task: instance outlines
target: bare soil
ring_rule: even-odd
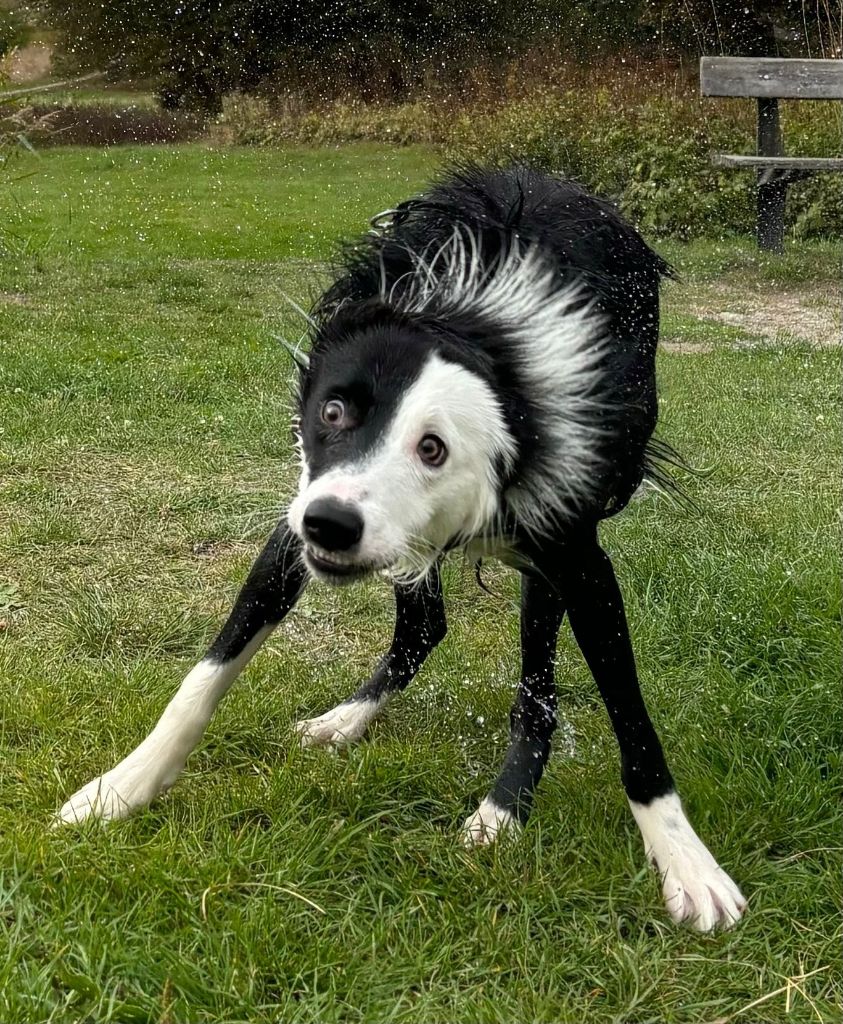
[[[49,76],[51,68],[52,49],[48,44],[40,42],[33,42],[14,51],[8,58],[6,64],[10,82],[16,84],[25,84],[45,79]]]
[[[675,302],[674,308],[693,315],[703,323],[723,324],[737,329],[745,336],[733,343],[736,347],[778,344],[795,341],[805,342],[818,347],[840,346],[843,341],[843,290],[831,283],[798,286],[756,285],[750,288],[734,286],[722,281],[693,286],[681,296],[677,291],[668,296],[668,306]],[[686,336],[679,338],[666,338],[663,343],[664,350],[686,354],[700,354],[711,351],[714,346],[710,340],[696,340]]]

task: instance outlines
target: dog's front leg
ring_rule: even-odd
[[[201,738],[218,703],[265,639],[293,606],[304,588],[307,577],[301,558],[300,543],[286,525],[279,525],[255,563],[222,630],[202,660],[190,671],[151,732],[141,744],[111,770],[96,778],[73,795],[58,812],[58,823],[78,823],[90,817],[109,820],[126,817],[146,805],[175,782],[189,755]]]
[[[521,611],[521,636],[522,670],[516,701],[511,712],[511,740],[502,769],[494,785],[475,813],[466,820],[463,829],[463,839],[467,845],[485,845],[495,841],[501,831],[525,822],[531,809],[534,791],[542,775],[550,753],[551,736],[556,726],[556,699],[554,677],[554,660],[558,633],[565,610],[559,591],[544,576],[524,572],[522,576]]]
[[[641,831],[647,855],[662,876],[663,892],[669,912],[675,921],[687,920],[701,932],[732,925],[741,917],[746,905],[740,890],[716,861],[689,823],[677,794],[658,739],[641,694],[620,590],[609,558],[600,547],[595,534],[568,548],[566,570],[562,575],[565,600],[573,631],[603,698],[620,748],[622,777],[630,807]]]
[[[439,569],[435,566],[419,584],[411,586],[395,584],[396,620],[392,644],[373,674],[350,698],[319,717],[301,721],[296,726],[303,746],[345,746],[362,738],[368,726],[392,694],[405,688],[411,681],[428,655],[445,636],[447,628]]]

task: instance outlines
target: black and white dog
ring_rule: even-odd
[[[64,822],[125,817],[174,784],[223,695],[269,634],[291,609],[310,578],[343,585],[377,570],[390,572],[395,584],[396,622],[393,643],[370,679],[340,706],[296,726],[303,745],[340,745],[359,740],[389,697],[406,687],[447,630],[438,565],[446,551],[464,547],[473,561],[497,555],[522,573],[522,674],[511,718],[511,744],[496,782],[462,830],[468,844],[485,844],[525,821],[547,759],[555,723],[554,663],[557,635],[565,612],[605,703],[620,747],[622,780],[648,854],[659,870],[670,915],[706,931],[738,921],[746,902],[688,823],[641,695],[620,592],[609,559],[597,541],[598,522],[622,509],[664,452],[651,439],[657,416],[654,360],[658,333],[660,279],[669,269],[612,207],[572,184],[522,166],[453,170],[429,191],[376,218],[372,233],[344,251],[336,278],[313,312],[311,354],[300,358],[299,440],[302,468],[298,494],[252,569],[226,624],[203,660],[187,676],[150,735],[118,765],[77,792],[58,812]]]

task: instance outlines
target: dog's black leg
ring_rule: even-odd
[[[542,775],[550,753],[551,737],[556,725],[556,698],[554,680],[554,660],[558,633],[565,609],[560,592],[542,576],[524,573],[522,577],[521,616],[521,643],[522,661],[521,678],[516,701],[511,713],[511,742],[501,771],[492,789],[475,813],[466,820],[463,833],[466,843],[473,845],[494,841],[498,832],[514,822],[524,823],[530,811],[534,791]]]
[[[572,628],[606,705],[620,747],[622,780],[634,815],[642,834],[647,854],[662,875],[665,900],[674,921],[689,920],[701,931],[732,924],[740,917],[746,904],[737,886],[719,866],[688,822],[677,794],[658,739],[641,694],[621,595],[609,557],[599,546],[595,533],[567,549],[560,579]]]
[[[435,567],[422,582],[415,586],[395,585],[396,619],[392,644],[373,674],[350,698],[319,717],[299,722],[297,728],[303,746],[327,745],[342,746],[356,741],[362,737],[370,723],[392,694],[405,688],[414,677],[428,655],[444,637],[447,629],[439,570]]]
[[[218,703],[261,644],[296,602],[306,583],[306,571],[301,560],[300,541],[282,524],[274,533],[253,566],[224,627],[204,658],[191,670],[148,737],[119,764],[81,789],[63,805],[58,816],[60,822],[77,823],[91,816],[107,820],[125,817],[146,805],[175,781],[189,755],[201,738]]]

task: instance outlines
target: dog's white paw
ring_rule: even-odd
[[[675,922],[689,922],[697,931],[706,932],[721,928],[730,928],[739,921],[746,908],[746,901],[736,884],[721,867],[687,821],[677,794],[670,794],[647,805],[630,804],[641,829],[648,857],[662,877],[663,894],[668,911]]]
[[[361,739],[380,708],[382,702],[371,700],[351,701],[339,705],[319,717],[297,722],[295,726],[302,747],[322,746],[339,747],[347,746]]]
[[[504,833],[515,834],[520,829],[520,825],[511,812],[495,804],[490,798],[486,797],[475,812],[467,818],[462,828],[461,837],[464,845],[468,847],[491,845]]]
[[[144,772],[137,769],[123,769],[119,767],[94,779],[75,793],[58,811],[54,825],[79,824],[90,818],[95,818],[104,822],[125,818],[149,804],[161,792],[164,787],[156,783],[150,772]]]
[[[664,868],[654,856],[653,861],[663,877],[663,893],[668,911],[675,922],[688,921],[697,931],[706,932],[719,928],[728,929],[739,921],[746,907],[746,901],[735,883],[717,863],[705,847],[699,843],[708,858],[686,856],[682,863],[677,863],[675,859],[670,859]]]

